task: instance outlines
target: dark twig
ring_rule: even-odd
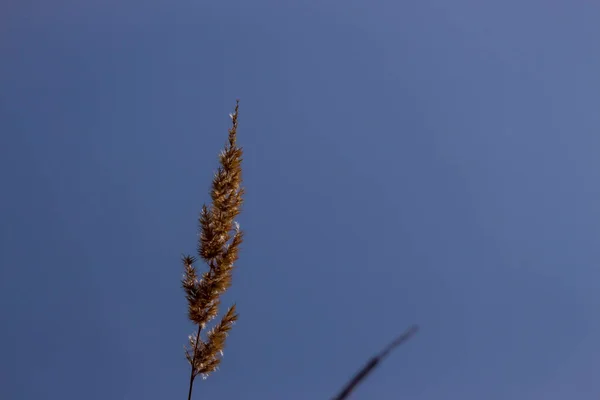
[[[197,330],[195,342],[193,350],[193,355],[192,360],[190,364],[194,366],[198,351],[198,344],[200,341],[200,335],[202,327],[203,326],[199,325]],[[194,367],[191,368],[190,377],[188,395],[188,400],[191,400],[192,396],[193,385],[195,377],[195,371]]]
[[[417,325],[413,325],[382,350],[381,352],[369,360],[365,366],[351,379],[337,396],[332,399],[335,400],[343,400],[347,398],[360,382],[364,380],[374,369],[378,364],[382,361],[396,348],[411,338],[419,329]]]

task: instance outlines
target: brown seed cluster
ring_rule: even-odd
[[[203,205],[199,219],[200,232],[197,251],[199,257],[208,265],[208,270],[199,278],[195,265],[196,257],[183,256],[184,272],[182,284],[188,303],[188,318],[199,327],[196,333],[190,336],[186,356],[192,367],[192,379],[199,375],[206,377],[219,366],[228,333],[238,317],[234,304],[230,307],[220,321],[202,337],[201,333],[208,323],[219,315],[220,295],[230,287],[234,265],[238,258],[239,247],[243,239],[243,234],[235,220],[241,210],[244,191],[242,187],[242,150],[236,143],[239,102],[236,102],[234,113],[230,114],[232,121],[227,144],[219,156],[220,165],[212,181],[211,194],[212,205]]]

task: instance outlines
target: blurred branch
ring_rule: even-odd
[[[333,400],[342,400],[347,399],[349,395],[353,392],[357,385],[363,381],[375,368],[382,361],[396,348],[410,339],[419,329],[417,325],[413,325],[388,345],[378,354],[369,360],[365,366],[356,374],[353,377]]]

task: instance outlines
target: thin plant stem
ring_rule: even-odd
[[[419,329],[417,325],[413,325],[388,345],[378,354],[369,360],[363,368],[359,372],[354,375],[337,396],[332,399],[335,400],[345,400],[352,393],[359,383],[361,383],[374,369],[378,364],[382,361],[397,347],[409,340]]]
[[[194,378],[195,378],[194,373],[195,368],[194,368],[196,356],[198,350],[197,349],[198,343],[200,339],[201,328],[202,328],[200,324],[198,327],[194,349],[193,357],[191,365],[190,380],[189,385],[188,400],[191,400],[193,386]]]

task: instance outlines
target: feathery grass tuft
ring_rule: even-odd
[[[236,143],[237,135],[239,99],[230,117],[232,121],[227,143],[219,155],[219,166],[214,176],[210,193],[212,202],[209,206],[203,205],[199,218],[199,226],[200,232],[197,251],[199,257],[209,268],[199,276],[195,264],[198,258],[187,255],[182,257],[184,272],[182,285],[188,304],[188,318],[199,328],[190,336],[186,356],[191,368],[188,400],[190,400],[194,381],[197,376],[207,377],[219,367],[227,336],[238,317],[235,305],[231,306],[219,322],[202,337],[201,333],[211,321],[219,315],[220,297],[231,285],[233,266],[238,259],[239,247],[243,240],[243,233],[235,220],[239,214],[243,203],[242,172],[241,164],[243,151]]]

